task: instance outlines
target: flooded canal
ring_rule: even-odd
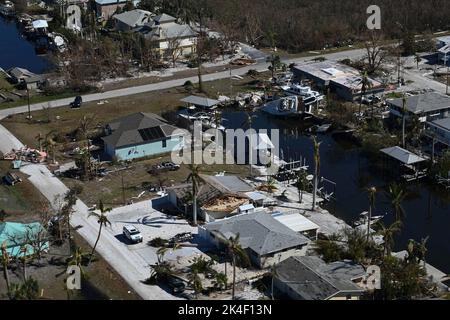
[[[361,213],[368,210],[368,196],[365,190],[370,186],[376,186],[378,191],[375,215],[389,214],[384,218],[384,222],[387,226],[395,220],[385,192],[392,181],[385,177],[380,169],[374,168],[368,159],[364,157],[358,147],[348,142],[339,142],[329,135],[319,135],[318,139],[322,141],[321,150],[321,176],[336,183],[336,201],[330,202],[327,208],[330,212],[350,224],[356,220]],[[405,250],[409,239],[414,239],[418,241],[429,236],[427,261],[445,273],[450,273],[450,192],[444,190],[440,192],[424,182],[420,183],[408,183],[408,195],[403,204],[406,214],[402,231],[396,242],[396,250]],[[285,160],[298,160],[300,156],[307,159],[307,164],[313,166],[313,148],[311,138],[302,134],[298,127],[300,125],[299,121],[286,121],[275,119],[258,112],[253,124],[254,129],[280,129],[280,152]],[[223,113],[224,125],[228,128],[239,128],[247,117],[246,113],[237,111],[226,111]],[[325,186],[329,191],[333,191],[332,185]]]
[[[14,20],[7,20],[0,16],[0,67],[6,70],[13,67],[20,67],[25,68],[35,73],[43,73],[51,67],[51,63],[43,56],[36,55],[34,45],[21,36],[21,35]]]

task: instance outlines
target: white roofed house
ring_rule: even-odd
[[[164,58],[168,58],[173,64],[179,57],[189,55],[195,52],[197,41],[197,34],[188,24],[178,24],[176,18],[166,14],[162,14],[155,17],[148,23],[136,29],[135,31],[140,33],[147,39],[155,43],[160,56]]]

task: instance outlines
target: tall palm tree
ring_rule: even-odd
[[[47,153],[51,156],[52,161],[52,165],[56,163],[56,143],[54,139],[54,136],[56,132],[57,131],[53,130],[46,134],[46,135],[44,139],[43,145],[46,149]]]
[[[214,233],[217,238],[227,249],[228,256],[231,258],[233,269],[232,292],[232,298],[234,301],[235,297],[236,271],[236,267],[237,263],[245,267],[246,266],[250,265],[250,260],[246,252],[240,244],[240,236],[238,233],[235,237],[231,237],[228,239],[222,234],[219,231]]]
[[[362,107],[362,103],[364,98],[365,98],[368,88],[369,90],[372,86],[372,84],[368,76],[368,75],[367,71],[363,70],[365,71],[361,71],[360,75],[361,79],[361,97],[359,107],[359,112],[361,115]]]
[[[303,193],[307,187],[307,181],[306,176],[307,178],[307,172],[304,170],[299,170],[298,173],[297,178],[296,185],[298,192],[299,199],[299,203],[303,203]]]
[[[271,72],[272,78],[274,78],[275,72],[280,68],[282,64],[280,56],[272,54],[272,55],[268,57],[266,61],[271,64],[270,65],[268,68]]]
[[[418,54],[416,54],[414,58],[415,61],[417,65],[417,69],[419,69],[419,64],[422,60],[421,56]]]
[[[405,215],[405,211],[402,204],[407,194],[403,186],[402,186],[398,184],[394,183],[390,185],[387,194],[388,198],[389,196],[390,204],[394,211],[396,221],[402,221]]]
[[[8,293],[10,290],[11,285],[9,275],[8,267],[10,262],[10,258],[9,254],[7,250],[6,243],[3,243],[1,246],[1,254],[0,259],[3,269],[3,273],[6,283]]]
[[[93,127],[94,126],[95,116],[93,116],[89,117],[85,115],[79,122],[78,130],[81,134],[83,140],[84,140],[86,147],[86,156],[88,157],[87,162],[88,167],[84,169],[86,170],[85,174],[89,177],[90,177],[91,171],[92,169],[90,145],[90,131]]]
[[[103,226],[111,225],[111,223],[108,219],[106,213],[112,210],[111,208],[105,208],[103,203],[101,200],[99,203],[99,209],[100,213],[93,212],[89,214],[88,218],[89,217],[93,216],[93,217],[97,218],[97,222],[99,223],[99,230],[97,238],[91,252],[88,264],[90,264],[97,246],[98,242],[99,242]]]
[[[253,119],[257,118],[256,117],[256,115],[252,115],[249,111],[247,114],[247,118],[246,119],[241,125],[244,129],[248,129],[250,133],[252,133],[253,125]],[[253,136],[249,136],[249,162],[250,176],[253,177],[253,169],[252,165],[253,155]]]
[[[390,256],[393,248],[394,246],[395,239],[395,235],[401,231],[401,222],[399,221],[394,222],[394,223],[387,227],[380,221],[378,223],[378,227],[380,228],[377,233],[383,237],[383,241],[384,253],[385,256]]]
[[[197,226],[197,198],[200,185],[203,181],[201,177],[201,167],[198,165],[191,164],[189,167],[190,173],[187,179],[188,183],[190,181],[192,182],[192,186],[193,216],[193,224]]]
[[[73,253],[68,262],[68,266],[73,265],[77,266],[80,270],[81,276],[85,276],[85,274],[83,266],[84,265],[86,260],[90,254],[86,252],[84,252],[82,248],[78,247],[73,251]]]
[[[407,102],[407,98],[406,94],[403,94],[402,101],[402,142],[403,148],[406,148],[406,140],[405,136],[406,124],[406,118],[407,108],[406,110]]]
[[[373,211],[375,207],[376,197],[377,190],[376,187],[371,187],[367,189],[368,193],[369,201],[369,209],[367,219],[367,242],[369,242],[370,238],[371,223]]]
[[[314,151],[314,161],[315,165],[314,180],[313,198],[312,207],[312,211],[315,211],[317,203],[316,204],[317,198],[318,181],[318,177],[320,174],[320,148],[321,142],[318,142],[316,137],[313,137]]]

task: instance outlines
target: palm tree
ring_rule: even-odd
[[[402,142],[403,148],[406,148],[405,128],[406,126],[406,116],[407,108],[406,110],[407,103],[407,99],[406,94],[403,94],[402,101]]]
[[[393,209],[394,209],[395,217],[397,221],[401,221],[404,217],[405,215],[405,211],[402,205],[403,202],[407,194],[405,190],[401,185],[394,183],[389,186],[389,189],[387,193],[387,194],[390,200],[390,203]]]
[[[202,291],[203,289],[203,287],[201,279],[197,271],[192,271],[188,276],[189,281],[189,285],[191,286],[194,291],[195,296],[196,300],[198,297],[198,293]]]
[[[215,288],[220,291],[221,290],[226,289],[227,285],[228,279],[225,273],[220,272],[216,272],[218,273],[215,273],[215,277],[212,283]]]
[[[367,70],[366,72],[365,70],[360,73],[361,79],[361,97],[359,107],[359,114],[361,114],[362,108],[362,103],[364,98],[365,98],[368,88],[369,90],[372,86],[372,84],[368,76]]]
[[[314,151],[314,160],[315,166],[314,181],[313,198],[312,207],[312,211],[316,210],[317,193],[318,185],[318,177],[320,173],[320,148],[321,142],[317,141],[316,137],[313,137]]]
[[[414,58],[415,61],[417,65],[417,69],[419,69],[419,64],[422,60],[421,56],[418,54],[416,54]]]
[[[380,221],[377,224],[380,229],[377,233],[383,237],[383,241],[384,253],[385,256],[390,256],[392,251],[393,246],[394,248],[395,235],[401,231],[401,222],[399,221],[394,222],[394,223],[387,227]]]
[[[267,58],[267,62],[271,64],[270,65],[268,68],[271,72],[272,78],[274,78],[274,75],[277,70],[281,67],[281,59],[279,55],[275,55],[273,54]]]
[[[8,268],[10,261],[10,257],[8,252],[7,249],[6,243],[3,243],[1,247],[1,254],[0,259],[3,269],[3,273],[6,283],[8,293],[10,290],[11,285],[9,275]]]
[[[250,133],[249,140],[249,163],[250,175],[252,178],[253,174],[252,162],[253,158],[253,121],[256,117],[256,115],[251,115],[250,111],[248,114],[247,112],[247,119],[243,122],[241,126],[244,128],[247,128]]]
[[[299,203],[303,203],[303,190],[304,192],[308,185],[308,182],[306,178],[307,176],[307,172],[304,170],[300,170],[298,173],[297,177],[296,186],[298,191],[299,199]]]
[[[52,160],[52,164],[55,164],[56,162],[56,149],[56,143],[53,137],[57,131],[53,130],[46,134],[43,144],[43,145],[46,149],[47,153],[51,156]]]
[[[189,164],[190,173],[187,179],[188,183],[190,180],[192,183],[192,188],[193,208],[193,223],[196,227],[197,223],[197,198],[200,185],[203,181],[201,177],[201,170],[200,166],[191,164],[190,166]]]
[[[97,246],[98,242],[99,242],[103,226],[111,225],[111,223],[105,213],[106,213],[113,210],[109,208],[105,208],[103,203],[101,200],[99,203],[99,209],[100,213],[93,212],[89,214],[88,218],[89,217],[93,216],[93,217],[97,218],[97,222],[99,223],[99,230],[97,238],[91,252],[88,264],[90,264]]]
[[[92,129],[95,119],[94,115],[93,117],[82,116],[84,117],[80,120],[79,125],[77,129],[81,134],[82,139],[85,141],[86,147],[86,156],[88,157],[87,162],[87,168],[84,168],[86,177],[90,177],[91,172],[92,168],[90,147],[90,138],[89,140],[90,130]]]
[[[375,207],[376,197],[377,190],[376,187],[371,187],[367,189],[369,197],[369,209],[367,219],[367,242],[369,242],[370,238],[371,222],[372,218],[372,214]]]
[[[37,133],[39,134],[35,137],[38,143],[39,152],[40,151],[42,151],[42,143],[44,140],[44,138],[43,138],[41,133]]]
[[[269,193],[272,194],[277,190],[278,190],[278,188],[274,179],[271,178],[270,180],[265,183],[261,185],[257,188],[260,191],[264,191]]]
[[[69,267],[71,265],[77,266],[80,270],[81,276],[85,276],[85,274],[83,266],[84,265],[86,260],[90,254],[86,252],[84,252],[82,248],[78,247],[76,247],[68,263]]]
[[[39,294],[39,286],[38,281],[30,277],[23,281],[25,282],[18,284],[13,284],[10,289],[8,293],[10,300],[35,300],[38,298]]]
[[[234,237],[227,239],[219,232],[215,232],[215,235],[220,242],[226,246],[228,254],[231,259],[233,268],[232,294],[232,298],[234,301],[235,297],[236,271],[236,266],[238,262],[243,267],[250,265],[250,260],[246,252],[240,244],[240,235],[238,234]]]

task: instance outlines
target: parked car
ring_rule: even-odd
[[[22,179],[14,173],[10,172],[8,172],[3,178],[6,184],[13,186],[18,183],[22,182]]]
[[[74,100],[74,101],[70,103],[70,107],[75,109],[80,108],[81,108],[82,104],[82,98],[81,96],[77,96]]]
[[[163,162],[163,163],[156,165],[152,166],[152,168],[148,171],[150,174],[154,174],[169,171],[176,171],[180,169],[180,166],[175,164],[172,162]]]
[[[179,294],[184,292],[186,287],[183,281],[175,277],[171,276],[169,278],[168,276],[167,283],[168,287],[170,288],[173,294]]]
[[[123,235],[130,241],[134,243],[139,243],[143,242],[143,238],[142,235],[139,230],[132,226],[131,226],[128,225],[123,227]]]
[[[182,243],[191,241],[193,238],[193,237],[192,233],[188,232],[186,233],[181,233],[176,235],[172,238],[169,240],[169,244],[172,245],[179,243]]]

